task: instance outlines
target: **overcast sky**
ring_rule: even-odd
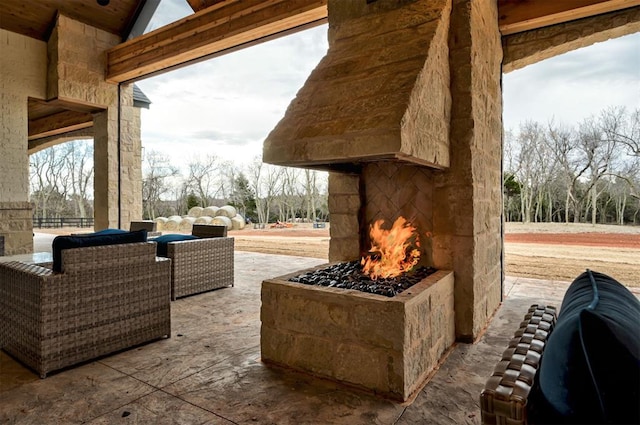
[[[137,83],[152,102],[149,110],[142,110],[142,140],[145,151],[155,150],[169,155],[175,165],[184,166],[190,161],[210,154],[244,165],[261,154],[263,140],[280,119],[289,103],[327,50],[327,26],[315,28],[144,80]],[[640,33],[580,49],[507,74],[503,76],[504,128],[517,129],[518,125],[528,119],[545,122],[551,119],[571,125],[598,113],[608,106],[640,107]],[[184,0],[163,0],[151,24],[154,28],[181,17],[192,12]]]

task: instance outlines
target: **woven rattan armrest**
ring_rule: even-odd
[[[527,400],[535,379],[547,339],[554,327],[557,315],[555,307],[535,304],[531,306],[498,363],[492,375],[487,381],[480,397],[482,424],[487,425],[518,425],[527,423]]]

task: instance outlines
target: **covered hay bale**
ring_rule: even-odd
[[[216,217],[216,212],[217,212],[219,208],[215,206],[210,206],[205,208],[204,208],[202,212],[202,216]]]
[[[237,211],[235,207],[229,205],[225,205],[221,207],[220,207],[216,213],[216,216],[223,216],[231,219],[237,215]]]
[[[161,231],[164,230],[164,225],[168,220],[168,218],[164,217],[156,217],[154,221],[156,222],[156,229],[157,231]]]
[[[218,217],[214,217],[211,223],[213,225],[222,225],[227,226],[228,231],[233,229],[233,225],[231,219],[227,217],[223,216],[216,216]]]
[[[203,224],[208,225],[212,223],[213,218],[208,216],[200,216],[195,220],[193,224]]]
[[[197,218],[188,216],[183,218],[179,225],[178,229],[180,232],[187,233],[191,233],[193,225]]]
[[[204,208],[203,208],[199,206],[193,206],[188,212],[188,216],[191,217],[197,218],[202,216]]]
[[[164,225],[164,226],[163,230],[168,231],[177,231],[179,228],[180,224],[182,221],[182,217],[178,216],[171,216]]]
[[[240,230],[244,229],[245,225],[245,219],[239,214],[236,215],[236,216],[231,219],[233,227],[233,230]]]

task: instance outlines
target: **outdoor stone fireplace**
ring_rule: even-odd
[[[497,164],[496,170],[481,176],[472,172],[471,145],[482,138],[474,136],[473,106],[460,109],[453,98],[472,89],[458,77],[475,68],[466,62],[474,59],[469,46],[451,46],[466,34],[451,34],[450,24],[453,19],[469,21],[460,27],[468,30],[494,17],[495,8],[473,10],[477,2],[437,0],[329,0],[329,50],[290,105],[285,115],[264,142],[263,161],[275,164],[329,170],[330,262],[359,260],[371,247],[368,230],[374,221],[382,219],[389,225],[402,216],[414,226],[420,238],[420,265],[433,266],[439,271],[392,298],[353,291],[287,282],[296,274],[263,281],[261,347],[263,361],[303,371],[373,391],[394,399],[406,400],[422,386],[456,338],[465,341],[473,340],[500,302],[500,203],[487,209],[498,218],[484,214],[486,198],[481,209],[476,206],[476,186],[485,188],[487,198],[500,191],[499,148],[485,165]],[[464,63],[454,65],[457,48],[465,52]],[[487,89],[485,107],[495,100]],[[501,133],[498,119],[498,131],[487,131],[482,137]],[[481,254],[476,246],[487,241]],[[461,149],[461,139],[470,144]]]

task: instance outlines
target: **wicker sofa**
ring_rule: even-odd
[[[53,272],[51,264],[43,265],[14,262],[0,263],[0,347],[15,358],[38,373],[42,378],[54,371],[163,337],[170,337],[171,327],[170,302],[170,260],[156,257],[156,244],[145,242],[67,249],[62,252],[64,267],[63,272]]]
[[[178,298],[192,295],[220,288],[234,286],[234,239],[230,237],[206,237],[197,239],[168,242],[166,246],[166,257],[171,259],[171,299],[174,300]]]
[[[640,392],[640,301],[624,285],[604,274],[588,270],[573,281],[565,293],[558,315],[555,308],[542,305],[532,305],[480,395],[482,423],[486,425],[505,424],[565,424],[640,423],[640,411],[638,404]]]

